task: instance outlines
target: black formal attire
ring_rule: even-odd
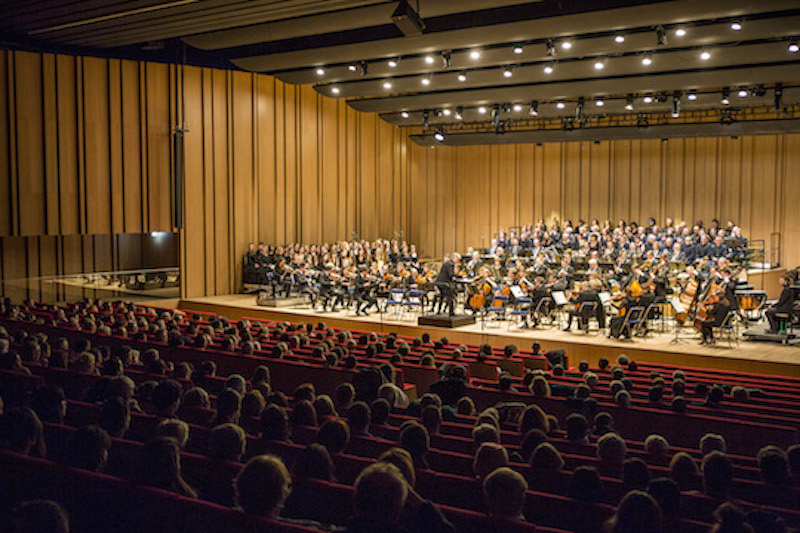
[[[573,298],[573,302],[577,306],[569,311],[569,322],[565,329],[569,330],[571,328],[573,317],[579,316],[579,326],[582,328],[588,328],[588,320],[593,316],[597,318],[600,330],[605,327],[605,313],[598,292],[594,290],[584,290],[577,295],[577,298]],[[583,304],[595,303],[594,311]]]
[[[709,314],[709,318],[702,322],[701,323],[701,331],[703,342],[713,341],[713,327],[720,327],[724,322],[729,311],[729,307],[721,302],[717,302],[714,306]]]
[[[443,264],[434,282],[434,284],[440,292],[439,303],[437,313],[442,313],[446,307],[450,316],[454,315],[455,305],[455,289],[453,285],[455,277],[454,263],[448,259]]]
[[[791,320],[791,313],[793,308],[794,298],[794,290],[788,286],[784,286],[777,302],[768,308],[765,313],[769,323],[770,333],[778,333],[779,329],[779,323],[776,314],[789,314]]]
[[[624,334],[629,339],[630,335],[629,329],[625,327],[625,322],[628,313],[632,307],[639,305],[639,298],[629,297],[625,297],[620,303],[620,314],[611,318],[610,323],[610,337],[620,337]]]
[[[543,286],[534,289],[530,294],[531,302],[529,309],[529,316],[530,316],[534,326],[538,326],[539,322],[539,318],[535,312],[543,299],[551,297],[549,290]],[[549,305],[546,302],[543,306],[543,311],[547,312],[551,310],[546,308],[548,307],[553,308],[552,300]],[[525,318],[525,324],[527,327],[527,315]]]

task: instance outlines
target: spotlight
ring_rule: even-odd
[[[356,72],[358,68],[356,64],[349,64],[347,68],[349,72]]]
[[[401,117],[405,119],[409,118],[409,113],[406,111],[402,111],[401,113]]]
[[[320,67],[315,70],[317,76],[323,76],[325,73],[325,69],[321,67]]]
[[[430,77],[428,76],[423,76],[425,77],[421,78],[421,84],[425,86],[426,86],[430,85],[431,81]]]
[[[482,106],[478,108],[478,112],[481,114],[485,114],[487,111],[486,107]]]
[[[341,94],[340,93],[340,88],[336,86],[333,86],[331,89],[331,93],[335,95]]]
[[[730,97],[729,99],[730,94],[730,90],[727,88],[723,88],[722,92],[721,103],[721,104],[726,105],[730,104]]]
[[[632,94],[628,94],[626,98],[626,102],[625,109],[631,112],[634,108],[633,104],[634,100],[634,96]]]
[[[625,42],[625,36],[620,34],[619,34],[614,37],[614,41],[618,44],[621,44]]]
[[[558,103],[557,101],[556,107],[561,110],[562,110],[566,107],[566,103],[563,101],[559,101]]]
[[[427,130],[430,126],[429,117],[429,111],[425,110],[427,111],[423,111],[422,117],[423,117],[422,127]]]
[[[643,98],[643,103],[647,104],[651,104],[653,102],[653,98],[652,95],[645,95]]]
[[[359,66],[360,66],[360,70],[359,72],[360,76],[366,76],[368,72],[368,66],[366,62],[362,61]]]
[[[470,53],[470,58],[474,60],[480,59],[481,55],[480,51],[476,50],[472,50]]]
[[[748,92],[747,89],[743,88],[740,88],[737,93],[737,96],[741,98],[744,98],[748,96]]]
[[[533,116],[537,116],[539,115],[538,108],[538,101],[533,101],[535,102],[532,102],[530,107],[529,110],[529,115]]]
[[[430,65],[434,63],[434,57],[430,55],[426,55],[424,59],[425,63]]]
[[[397,59],[389,59],[387,63],[390,68],[396,68],[398,64],[399,60]]]
[[[513,48],[513,53],[516,55],[521,55],[523,52],[523,47],[518,45]]]
[[[690,101],[696,101],[698,97],[696,90],[692,90],[688,93],[687,98]]]
[[[647,66],[651,65],[652,63],[652,58],[648,55],[644,55],[641,61],[642,65]]]
[[[799,43],[792,41],[788,46],[788,51],[792,53],[797,53],[800,49],[800,44],[797,44]]]
[[[700,55],[700,59],[703,60],[708,60],[711,58],[711,54],[707,51],[703,51]]]
[[[522,111],[522,106],[519,104],[515,104],[513,107],[513,111],[515,112],[519,112]]]
[[[687,32],[686,29],[682,28],[677,28],[674,33],[676,37],[683,37],[685,36]]]
[[[442,110],[442,115],[445,116],[450,116],[452,112],[451,111],[450,109],[446,108]]]
[[[513,75],[513,71],[511,67],[508,67],[503,70],[503,77],[506,78],[511,78]]]
[[[603,61],[603,60],[598,59],[594,64],[594,69],[597,70],[601,70],[603,69],[605,65]]]
[[[549,64],[545,66],[543,70],[545,74],[552,74],[554,70],[554,67],[551,65]]]
[[[383,88],[388,90],[392,88],[392,84],[391,81],[385,81],[383,84]]]
[[[672,104],[672,110],[671,114],[672,118],[679,118],[680,114],[680,95],[676,93],[673,97]]]
[[[778,83],[775,87],[774,100],[774,110],[780,110],[782,106],[782,102],[783,88],[782,84]]]
[[[443,51],[441,54],[443,68],[449,68],[451,65],[451,55],[449,51]]]
[[[658,45],[663,46],[667,44],[667,37],[665,32],[662,26],[658,26],[656,29],[657,43]]]
[[[434,139],[439,142],[443,142],[445,139],[445,137],[443,129],[439,128],[435,131],[434,135]]]
[[[742,25],[740,22],[736,21],[735,21],[730,24],[730,29],[734,31],[738,31],[742,30]]]
[[[604,99],[602,98],[597,98],[595,101],[595,105],[598,107],[603,107],[604,105]]]
[[[462,120],[463,118],[463,108],[461,107],[457,107],[454,116],[454,118],[458,120]]]
[[[551,57],[555,55],[556,52],[554,44],[552,40],[553,39],[547,39],[546,44],[546,55]]]
[[[462,72],[458,74],[457,79],[460,82],[464,82],[468,79],[467,78],[466,74]]]

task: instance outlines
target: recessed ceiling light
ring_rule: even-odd
[[[481,55],[480,51],[476,50],[474,50],[470,52],[470,58],[474,60],[475,60],[479,59]]]
[[[677,28],[674,33],[676,37],[682,37],[686,35],[687,31],[683,28]]]
[[[398,60],[394,59],[390,59],[387,63],[390,68],[394,68],[397,67],[398,63]]]
[[[651,95],[647,95],[643,97],[643,101],[645,104],[649,104],[653,102],[653,98]]]
[[[385,81],[383,84],[383,88],[388,90],[392,88],[392,83],[389,81]]]
[[[565,102],[561,101],[559,101],[556,105],[557,108],[560,109],[564,109],[566,106]]]
[[[633,102],[633,97],[631,96],[629,96],[626,102],[625,109],[629,111],[631,111],[634,109]]]
[[[513,53],[517,55],[521,55],[523,53],[523,49],[522,46],[515,46],[513,49]]]
[[[511,68],[509,67],[510,68],[505,68],[503,71],[503,77],[507,78],[511,78],[513,76],[513,72]]]
[[[355,64],[349,64],[348,67],[347,67],[350,72],[356,72],[357,68],[357,65]]]
[[[409,118],[409,113],[406,111],[402,111],[401,113],[401,117],[405,119]]]
[[[603,61],[601,60],[597,60],[594,64],[594,69],[597,70],[601,70],[603,69],[605,65]]]
[[[513,106],[513,110],[516,112],[520,112],[522,110],[522,106],[520,104],[516,104]]]
[[[730,26],[731,30],[735,31],[739,31],[742,30],[742,25],[740,22],[736,21],[734,22],[732,22]]]
[[[434,62],[434,57],[430,55],[426,56],[425,55],[424,61],[425,59],[425,63],[429,64],[433,64]]]
[[[426,76],[421,79],[421,84],[426,86],[430,85],[431,81],[429,77]]]
[[[488,110],[484,107],[482,106],[478,108],[478,112],[481,114],[485,114],[487,111]]]
[[[321,67],[320,67],[316,69],[316,74],[319,76],[323,76],[325,73],[325,69]]]
[[[450,116],[451,114],[451,110],[447,108],[446,108],[442,110],[442,114],[445,116]]]
[[[644,56],[641,61],[642,65],[647,66],[651,65],[652,63],[652,58],[649,56]]]
[[[546,65],[543,70],[545,74],[552,74],[554,70],[554,67],[551,65]]]
[[[799,46],[797,42],[791,42],[788,46],[788,48],[789,52],[793,53],[797,53],[800,49],[800,44]]]
[[[443,142],[445,139],[444,133],[442,129],[440,128],[435,131],[434,135],[434,139],[438,142]]]
[[[467,79],[467,77],[465,73],[459,73],[457,77],[457,80],[460,82],[465,82]]]
[[[603,107],[604,105],[604,100],[601,98],[599,98],[595,100],[595,105],[598,107]]]
[[[564,41],[562,41],[561,44],[562,49],[567,50],[571,49],[572,45],[572,44],[570,41],[566,40]]]
[[[708,60],[711,58],[711,54],[707,51],[703,51],[700,55],[700,59],[703,60]]]
[[[744,98],[748,96],[748,92],[746,89],[742,88],[740,88],[737,94],[739,96],[737,97]]]
[[[619,44],[621,44],[625,42],[625,36],[620,34],[619,34],[614,37],[614,41]]]
[[[689,93],[687,96],[687,100],[692,101],[696,101],[698,97],[697,92],[693,90],[689,92]]]
[[[341,94],[340,93],[340,88],[335,86],[331,88],[331,93],[335,95]]]

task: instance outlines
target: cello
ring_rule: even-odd
[[[485,267],[481,267],[481,272],[484,277],[472,286],[477,290],[470,298],[468,302],[469,305],[472,309],[477,310],[481,309],[486,306],[488,302],[488,298],[492,293],[494,288],[486,275],[489,271]]]

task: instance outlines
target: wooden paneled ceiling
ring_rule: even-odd
[[[348,104],[359,111],[377,113],[386,121],[403,126],[423,126],[431,134],[437,127],[452,131],[483,124],[502,131],[523,123],[535,129],[537,120],[562,120],[577,128],[599,117],[662,117],[667,120],[714,113],[736,120],[750,109],[778,109],[774,119],[795,118],[800,97],[800,0],[553,1],[523,2],[516,0],[413,0],[409,6],[418,11],[426,27],[421,34],[406,36],[391,21],[399,2],[371,0],[133,0],[112,2],[97,0],[30,0],[23,2],[0,0],[4,15],[0,29],[21,42],[47,43],[81,51],[136,57],[180,43],[182,57],[192,64],[210,64],[272,74],[287,83],[312,85],[324,97],[347,99]]]

